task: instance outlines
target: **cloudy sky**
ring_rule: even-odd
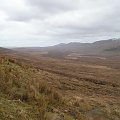
[[[0,46],[12,46],[10,47],[16,46],[20,47],[21,46],[45,46],[52,45],[60,43],[77,42],[93,42],[99,40],[107,39],[112,38],[120,38],[120,0],[0,0]]]

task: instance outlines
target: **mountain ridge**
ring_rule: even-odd
[[[54,55],[54,51],[56,54],[56,52],[63,53],[75,53],[87,55],[94,55],[109,54],[116,54],[115,50],[114,52],[109,51],[105,51],[108,49],[115,48],[119,46],[120,46],[120,39],[108,39],[110,40],[95,41],[97,42],[89,43],[81,43],[77,42],[63,43],[58,44],[53,46],[43,47],[25,47],[12,49],[14,50],[24,52],[30,53],[31,52],[38,52],[36,53],[42,52],[46,52],[51,53],[51,51]],[[117,52],[118,55],[120,53],[118,52]]]

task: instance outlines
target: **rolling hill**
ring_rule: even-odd
[[[0,54],[3,54],[8,53],[6,54],[11,53],[13,52],[13,50],[5,48],[0,47]]]
[[[55,46],[40,48],[41,47],[25,48],[20,48],[12,49],[0,48],[0,112],[0,120],[77,120],[120,120],[120,101],[119,103],[120,95],[120,58],[119,53],[120,40],[107,40],[105,41],[100,41],[92,43],[76,43],[60,44]],[[78,59],[63,59],[67,57],[65,56],[74,58],[77,56],[83,56]],[[107,55],[115,55],[114,57]]]
[[[68,55],[70,55],[74,53],[81,55],[120,55],[119,49],[120,43],[120,39],[112,39],[108,40],[105,40],[99,41],[92,43],[85,43],[73,42],[65,44],[63,43],[53,46],[45,47],[34,47],[18,48],[13,49],[20,52],[22,52],[35,55],[38,56],[36,55],[41,55],[41,54],[46,56],[53,57],[62,57],[60,56],[64,57]],[[116,49],[116,50],[114,49],[115,47]]]

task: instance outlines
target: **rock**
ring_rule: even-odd
[[[58,113],[59,115],[60,111],[58,109],[54,108],[53,111],[54,113]]]
[[[68,110],[64,110],[65,113],[68,113]]]
[[[57,109],[52,107],[48,107],[47,111],[50,112],[59,114],[61,112]]]

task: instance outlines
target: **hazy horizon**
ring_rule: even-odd
[[[117,0],[82,0],[75,0],[77,1],[69,0],[65,0],[67,1],[62,0],[58,1],[54,0],[18,0],[1,0],[0,3],[0,46],[3,47],[42,47],[55,45],[61,43],[78,42],[85,43],[89,43],[101,40],[105,40],[113,38],[120,38],[120,27],[119,29],[120,23],[120,12],[119,10],[120,6],[120,2]]]
[[[112,39],[100,40],[99,40],[91,42],[75,42],[77,41],[71,42],[73,41],[69,42],[63,43],[54,44],[46,46],[33,46],[35,45],[31,46],[33,45],[29,46],[0,46],[0,47],[9,48],[23,48],[27,47],[25,48],[29,47],[27,48],[32,47],[30,48],[35,47],[47,47],[54,46],[62,44],[76,43],[92,43],[102,41],[115,40],[120,40],[120,38],[110,38]]]

